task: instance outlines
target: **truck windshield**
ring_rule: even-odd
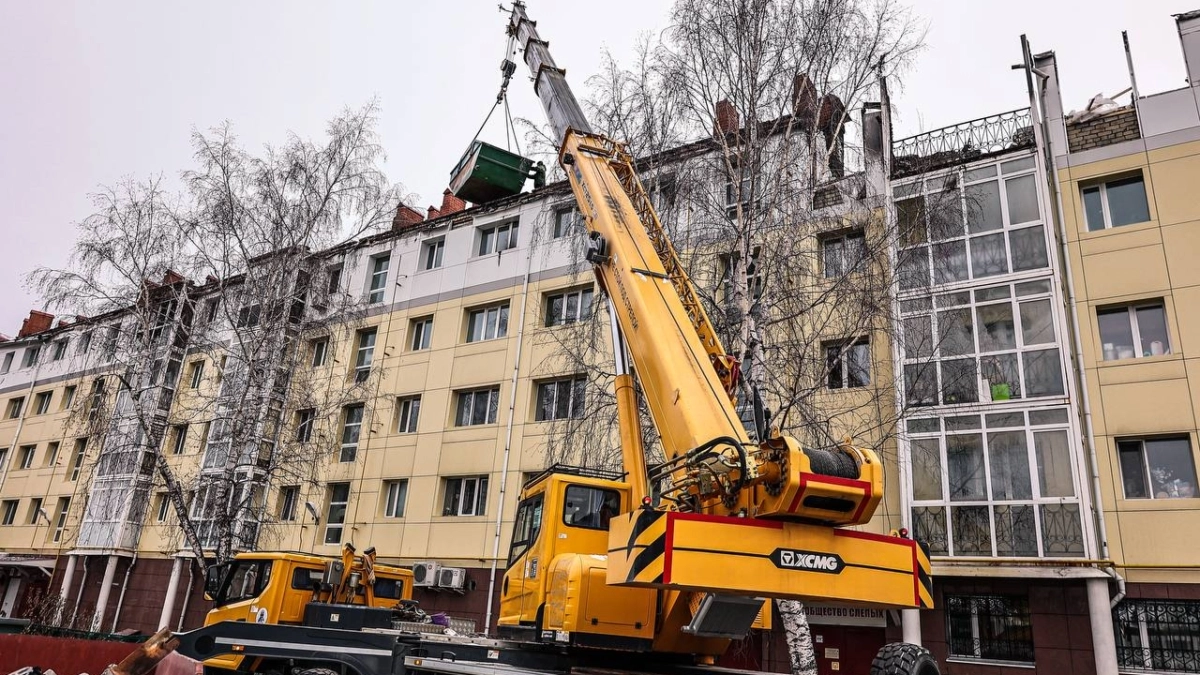
[[[508,564],[509,568],[525,553],[536,540],[541,528],[543,504],[543,495],[539,494],[526,500],[519,505],[513,532],[513,539],[511,544]]]
[[[211,596],[216,606],[224,605],[256,597],[261,594],[269,583],[273,561],[267,560],[234,560],[229,566],[222,579],[217,586],[217,590]]]
[[[620,493],[614,490],[596,488],[575,485],[567,488],[564,502],[563,523],[569,526],[590,529],[607,530],[611,518],[620,512]]]

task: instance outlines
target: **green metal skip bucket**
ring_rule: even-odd
[[[481,141],[474,141],[451,173],[450,189],[455,196],[472,203],[481,204],[520,193],[533,165],[532,161],[528,159]]]

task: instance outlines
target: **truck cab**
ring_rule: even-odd
[[[341,559],[296,552],[247,552],[238,554],[232,561],[208,567],[205,578],[205,597],[215,604],[205,618],[206,627],[224,621],[296,625],[304,624],[306,606],[312,601],[328,601],[330,581],[328,570],[341,563]],[[375,581],[368,595],[364,584],[349,595],[349,604],[388,608],[412,597],[412,571],[404,568],[378,564],[374,566]],[[239,656],[225,656],[205,660],[206,671],[243,670],[243,658]]]

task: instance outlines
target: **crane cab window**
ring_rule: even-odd
[[[398,600],[403,598],[403,582],[401,579],[377,578],[374,584],[373,590],[376,598]]]
[[[544,498],[541,493],[525,500],[519,505],[513,532],[513,539],[511,544],[508,564],[509,568],[529,549],[536,540],[541,528]]]
[[[566,491],[563,514],[563,523],[569,526],[589,529],[608,530],[610,519],[620,511],[620,495],[616,490],[612,490],[581,486],[569,486]]]
[[[324,570],[319,568],[312,568],[298,567],[294,569],[291,582],[291,588],[299,590],[314,590],[319,589],[322,583],[324,574]]]
[[[219,583],[211,576],[206,582],[206,586],[210,588],[216,587],[217,591],[211,595],[216,607],[256,597],[264,591],[269,582],[273,560],[242,560],[231,563],[228,571],[223,574]]]

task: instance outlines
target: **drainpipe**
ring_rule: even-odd
[[[136,550],[127,568],[125,573],[121,591],[119,595],[117,604],[114,613],[114,617],[111,625],[110,632],[116,633],[125,595],[129,584],[129,578],[138,558],[138,554]]]
[[[165,628],[169,626],[170,617],[173,611],[178,589],[182,568],[183,559],[179,557],[175,557],[173,561],[172,569],[167,588],[162,609],[158,623],[159,628]]]
[[[118,560],[118,556],[114,554],[109,554],[101,586],[96,604],[95,614],[92,621],[90,630],[93,632],[99,632],[102,626],[104,616],[107,610],[107,604],[115,576]]]
[[[493,609],[496,573],[497,573],[502,530],[502,523],[511,453],[517,389],[523,342],[523,335],[526,316],[529,283],[532,265],[532,241],[527,252],[527,268],[523,279],[521,312],[518,325],[516,350],[510,385],[510,399],[505,442],[500,479],[498,503],[496,513],[485,616],[484,632],[487,636],[490,632]]]
[[[188,567],[189,575],[185,595],[182,604],[177,625],[177,630],[182,631],[185,617],[187,611],[191,593],[192,593],[194,581],[195,561],[190,559]]]
[[[82,556],[83,560],[83,574],[81,580],[80,588],[75,600],[72,610],[69,626],[74,627],[80,603],[86,587],[89,569],[87,556]]]
[[[1054,215],[1065,279],[1065,290],[1070,311],[1068,318],[1075,353],[1074,364],[1083,416],[1092,493],[1091,501],[1100,548],[1100,559],[1110,559],[1105,519],[1101,497],[1101,489],[1092,410],[1085,369],[1082,359],[1083,350],[1078,305],[1067,237],[1062,196],[1058,186],[1058,170],[1054,149],[1050,147],[1048,123],[1043,108],[1039,111],[1038,104],[1043,102],[1037,94],[1034,77],[1035,69],[1027,37],[1022,34],[1021,42],[1028,89],[1031,102],[1031,114],[1037,114],[1039,118],[1034,137],[1040,134],[1050,179],[1046,182],[1054,201]],[[1110,610],[1124,595],[1123,580],[1118,585],[1118,596],[1115,600],[1109,597],[1107,580],[1089,579],[1086,583],[1096,671],[1098,675],[1114,675],[1118,672],[1114,631],[1111,613],[1100,611],[1107,599]],[[1120,575],[1110,568],[1107,573],[1115,579],[1120,579]]]

